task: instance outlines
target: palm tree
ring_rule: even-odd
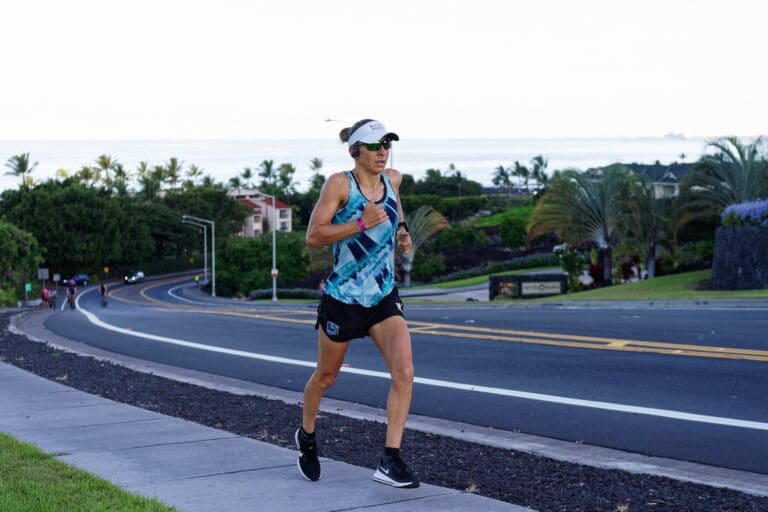
[[[252,180],[254,176],[252,168],[248,166],[244,168],[242,172],[241,172],[239,177],[242,178],[242,186],[248,189],[253,188],[253,184]]]
[[[493,175],[492,182],[494,186],[506,189],[510,189],[511,187],[510,175],[509,170],[500,164],[496,168]]]
[[[150,178],[156,182],[159,189],[162,189],[163,184],[165,184],[168,180],[168,171],[165,166],[159,165],[155,165],[149,174]]]
[[[137,167],[136,174],[141,178],[148,177],[151,172],[151,171],[147,162],[145,161],[140,161]]]
[[[60,168],[56,170],[55,175],[58,181],[59,180],[64,180],[69,177],[69,171],[64,168]]]
[[[311,160],[309,164],[310,170],[314,172],[314,173],[318,173],[321,169],[323,165],[323,160],[317,157],[316,157]]]
[[[676,228],[680,228],[685,224],[695,219],[717,215],[728,205],[761,198],[768,195],[768,162],[761,153],[765,140],[759,137],[747,146],[734,136],[710,142],[707,146],[716,149],[717,153],[704,155],[697,163],[694,168],[683,180],[680,194],[676,201]]]
[[[95,160],[96,166],[94,169],[94,174],[96,181],[101,180],[101,173],[104,173],[103,181],[107,186],[111,186],[111,178],[109,172],[114,169],[118,162],[117,160],[113,160],[110,155],[102,154]]]
[[[629,192],[625,210],[619,220],[619,228],[624,238],[623,245],[629,249],[633,254],[638,254],[643,258],[649,280],[655,276],[655,265],[661,249],[670,246],[671,235],[669,227],[670,200],[658,198],[653,185],[644,175],[635,175],[629,186]]]
[[[462,196],[461,185],[462,179],[466,179],[462,175],[460,170],[457,169],[454,163],[450,163],[446,172],[446,177],[450,176],[456,184],[457,188],[457,194],[460,198]]]
[[[98,172],[97,168],[85,165],[78,170],[75,176],[78,181],[86,186],[91,187],[95,185],[98,181]]]
[[[238,195],[240,193],[240,189],[243,187],[243,183],[241,177],[239,176],[235,176],[231,178],[230,177],[228,184],[229,188],[237,191]]]
[[[113,187],[117,192],[119,196],[126,196],[128,192],[127,187],[129,176],[128,172],[124,169],[123,165],[119,163],[115,163],[113,167],[114,173],[114,177],[111,183]]]
[[[416,250],[438,232],[443,229],[451,226],[447,220],[441,213],[430,206],[425,205],[410,214],[406,215],[406,221],[409,227],[412,241],[412,248],[401,256],[401,266],[403,270],[403,286],[409,286],[411,281],[411,273],[413,266],[413,262]]]
[[[171,188],[175,188],[182,174],[183,162],[181,162],[175,157],[171,157],[165,169],[167,174],[165,174],[166,180],[171,184]]]
[[[276,187],[277,177],[274,167],[274,160],[263,160],[260,165],[260,170],[258,175],[262,178],[259,188],[268,193],[273,194]]]
[[[321,189],[325,182],[325,177],[320,172],[323,165],[322,159],[315,157],[310,161],[309,166],[313,173],[310,179],[310,185],[308,193],[312,203],[316,202],[319,197]]]
[[[282,163],[278,169],[278,184],[277,182],[278,190],[272,193],[284,200],[284,201],[288,202],[295,193],[295,183],[293,179],[296,169],[294,165],[290,163]]]
[[[22,185],[26,184],[29,180],[27,179],[29,174],[35,169],[39,162],[30,163],[30,153],[22,153],[11,157],[6,161],[5,166],[11,170],[4,173],[7,175],[13,175],[19,177]]]
[[[545,171],[548,165],[548,160],[544,159],[542,155],[537,155],[530,161],[531,167],[530,176],[535,182],[536,180],[537,185],[546,186],[549,179]]]
[[[139,189],[137,196],[146,201],[152,201],[157,198],[161,189],[161,181],[156,176],[154,172],[148,172],[144,174],[140,174],[138,179],[139,185]]]
[[[623,166],[618,165],[608,167],[599,179],[593,180],[586,175],[575,170],[567,170],[553,177],[549,184],[546,192],[535,208],[529,220],[528,231],[529,238],[533,238],[541,234],[553,231],[564,242],[574,245],[592,242],[603,256],[604,279],[608,284],[612,283],[612,265],[611,261],[612,249],[618,242],[617,224],[626,202],[628,179],[628,172]]]
[[[190,178],[189,182],[193,187],[196,183],[197,179],[203,175],[203,169],[196,165],[192,164],[187,172],[187,176]]]
[[[528,183],[530,176],[530,172],[528,168],[520,163],[519,161],[514,161],[514,169],[511,174],[523,180],[524,185],[527,191],[528,187]]]

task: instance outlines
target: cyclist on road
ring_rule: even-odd
[[[67,299],[71,309],[75,309],[76,306],[75,299],[77,295],[77,287],[75,279],[70,279],[67,283]]]
[[[107,303],[107,287],[105,283],[101,281],[100,286],[100,293],[101,303],[103,307],[106,307]]]

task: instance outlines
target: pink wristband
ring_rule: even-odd
[[[362,221],[362,217],[356,219],[357,224],[361,231],[361,232],[366,230],[367,228],[363,220]]]

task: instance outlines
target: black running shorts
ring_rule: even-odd
[[[357,338],[363,338],[367,336],[370,327],[392,316],[403,316],[403,304],[397,292],[397,288],[393,288],[392,292],[374,306],[366,307],[359,305],[351,305],[341,302],[326,294],[322,295],[317,311],[316,329],[321,327],[327,336],[332,340],[338,342],[344,342]]]

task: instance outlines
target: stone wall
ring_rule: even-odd
[[[755,226],[730,226],[717,228],[713,260],[712,281],[712,288],[720,290],[760,289],[768,288],[768,228]]]

